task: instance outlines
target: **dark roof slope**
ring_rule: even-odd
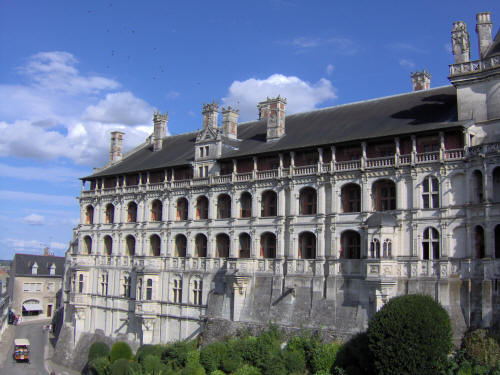
[[[486,58],[489,57],[500,54],[500,29],[499,29],[492,43],[488,49],[485,55]]]
[[[11,267],[11,270],[16,274],[13,276],[35,276],[62,277],[64,273],[64,266],[65,258],[57,256],[43,255],[19,254],[15,254]],[[35,261],[38,267],[37,270],[37,275],[32,275],[32,267]],[[50,275],[50,267],[53,263],[56,266],[55,275]]]
[[[266,142],[266,120],[243,123],[238,126],[239,149],[229,149],[224,151],[222,158],[229,158],[295,149],[403,134],[408,134],[442,128],[458,126],[463,124],[457,122],[456,90],[452,85],[438,88],[332,107],[287,116],[285,121],[286,133],[281,139],[273,142]],[[124,158],[121,162],[95,173],[88,177],[99,177],[189,164],[194,158],[194,144],[197,133],[193,132],[164,138],[162,150],[156,153],[152,151],[152,146],[148,145]]]

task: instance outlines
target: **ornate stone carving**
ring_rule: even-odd
[[[470,59],[470,43],[469,36],[465,22],[461,21],[454,22],[452,33],[452,43],[453,53],[455,57],[455,63],[459,63],[468,62]]]

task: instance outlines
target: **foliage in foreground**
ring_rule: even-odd
[[[409,374],[434,375],[445,369],[448,356],[452,349],[452,334],[450,320],[447,312],[441,305],[429,296],[417,295],[406,295],[393,298],[377,312],[371,321],[367,332],[369,349],[373,356],[375,369],[381,374]]]

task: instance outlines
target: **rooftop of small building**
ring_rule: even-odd
[[[421,91],[417,91],[314,110],[285,116],[285,135],[276,141],[266,142],[267,120],[258,120],[238,124],[238,141],[231,140],[231,147],[224,149],[220,160],[317,147],[335,144],[345,144],[351,142],[427,132],[463,126],[466,122],[457,122],[457,100],[455,87],[450,85]],[[82,179],[89,179],[178,166],[189,165],[193,162],[197,131],[183,134],[164,137],[161,151],[154,152],[151,144],[145,143],[128,154],[121,161],[102,169]]]
[[[65,257],[49,255],[40,255],[16,253],[12,262],[13,270],[15,274],[12,276],[55,277],[62,277],[64,273]],[[50,275],[50,268],[53,263],[56,266],[54,275]],[[37,275],[32,274],[32,266],[36,263],[37,265]]]

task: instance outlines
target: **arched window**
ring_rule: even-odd
[[[186,198],[180,198],[177,200],[176,217],[178,221],[188,220],[188,202]]]
[[[394,182],[390,180],[379,180],[374,183],[372,187],[373,208],[378,211],[396,210],[396,187]]]
[[[135,254],[135,246],[136,242],[135,238],[131,235],[128,235],[126,238],[126,255],[129,256],[134,256]]]
[[[114,206],[113,204],[109,204],[106,206],[105,213],[105,223],[109,224],[114,223]]]
[[[500,258],[500,224],[495,227],[495,258]]]
[[[103,240],[104,244],[104,254],[109,256],[112,255],[113,242],[111,237],[108,235],[106,236],[105,236]]]
[[[427,176],[423,181],[423,193],[422,191],[423,208],[439,208],[439,182],[437,178],[433,176]]]
[[[493,179],[493,201],[496,202],[500,202],[500,167],[496,167],[493,171],[492,175]]]
[[[131,278],[128,274],[125,274],[123,280],[123,297],[126,298],[130,298]]]
[[[221,233],[216,236],[216,257],[221,258],[225,258],[229,257],[230,241],[229,236],[223,233]]]
[[[207,255],[207,237],[203,234],[197,234],[195,238],[195,257],[206,257]]]
[[[252,198],[251,194],[247,192],[243,192],[240,197],[240,215],[242,218],[251,217],[252,215],[251,208],[252,210]]]
[[[250,258],[250,254],[251,238],[249,234],[245,233],[241,233],[239,237],[239,258]]]
[[[229,195],[225,194],[222,194],[218,196],[217,203],[217,217],[218,219],[229,218],[231,217],[231,199]]]
[[[137,204],[134,202],[129,202],[127,206],[127,222],[136,222],[137,220]]]
[[[359,185],[352,183],[342,186],[341,194],[343,211],[344,212],[361,212],[361,190]]]
[[[192,283],[193,303],[193,304],[198,305],[202,305],[202,297],[203,281],[198,277],[194,277]]]
[[[385,239],[383,245],[383,257],[386,258],[392,258],[392,244],[391,240],[387,239]]]
[[[316,259],[316,238],[314,234],[310,232],[302,232],[299,236],[299,258],[304,259]]]
[[[474,234],[474,246],[477,259],[478,258],[484,258],[486,254],[485,253],[484,231],[482,227],[478,225],[478,226],[475,227]]]
[[[180,257],[186,257],[187,240],[185,236],[181,234],[178,234],[175,239],[175,256]]]
[[[154,200],[151,205],[151,221],[162,221],[162,202],[159,200]]]
[[[155,234],[154,234],[150,236],[150,255],[153,256],[160,256],[161,252],[161,241],[159,236]]]
[[[84,254],[90,255],[92,252],[92,240],[90,236],[85,236],[84,239],[83,244],[84,242],[84,250],[83,248]]]
[[[317,199],[316,190],[310,187],[306,187],[301,190],[299,194],[299,215],[313,215],[317,213]]]
[[[141,278],[140,277],[137,281],[137,294],[136,298],[137,300],[141,300],[142,299],[143,283],[143,279]]]
[[[199,196],[196,202],[196,220],[204,220],[208,219],[208,211],[209,203],[207,197],[203,196]]]
[[[483,178],[482,174],[479,170],[475,170],[472,175],[472,203],[482,203],[484,198],[483,191]]]
[[[426,260],[435,259],[439,259],[440,254],[439,245],[439,233],[435,228],[429,227],[424,230],[423,235],[422,248],[423,246],[423,259]]]
[[[92,205],[88,205],[85,210],[85,224],[93,224],[94,210],[93,206]]]
[[[146,288],[146,300],[152,300],[153,294],[153,280],[151,279],[147,279]]]
[[[79,293],[83,293],[84,287],[84,278],[83,274],[80,274],[79,277],[79,285],[78,289]]]
[[[261,216],[264,217],[276,216],[277,214],[277,193],[271,190],[267,190],[262,194],[261,209]]]
[[[360,259],[360,237],[359,233],[352,230],[348,230],[341,233],[341,257],[348,259]]]
[[[173,302],[176,303],[182,303],[182,278],[178,275],[177,275],[173,277],[172,282]]]
[[[260,257],[263,258],[276,258],[276,236],[270,232],[266,232],[261,235],[260,246],[261,244],[260,253]]]
[[[370,257],[373,258],[380,258],[380,241],[376,238],[374,238],[370,243]]]

